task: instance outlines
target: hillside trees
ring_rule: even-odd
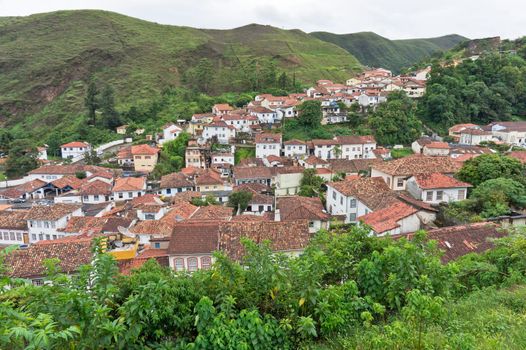
[[[96,124],[96,111],[98,107],[98,103],[97,99],[98,91],[97,87],[94,81],[90,80],[87,90],[85,100],[84,99],[85,106],[88,111],[88,118],[90,122],[91,126]]]
[[[322,119],[321,102],[314,100],[310,100],[304,102],[298,106],[298,115],[299,113],[298,123],[305,128],[318,128]]]
[[[189,139],[189,134],[182,132],[175,140],[171,141],[165,142],[159,156],[159,159],[151,175],[152,177],[157,179],[164,175],[178,171],[185,166],[185,152]]]
[[[519,182],[524,183],[524,168],[520,161],[514,158],[498,154],[484,154],[467,161],[456,175],[457,178],[461,180],[469,183],[475,186],[479,185],[485,181],[498,178],[505,178],[512,179]]]
[[[389,145],[398,144],[409,144],[419,137],[422,131],[422,124],[416,115],[416,106],[414,102],[402,92],[393,92],[388,97],[386,102],[379,105],[369,118],[369,127],[373,130],[375,137],[379,144]]]
[[[24,175],[28,172],[38,167],[38,162],[37,158],[38,154],[37,150],[28,139],[21,139],[19,140],[15,140],[11,142],[7,160],[5,165],[6,169],[6,175],[9,177],[18,177]]]

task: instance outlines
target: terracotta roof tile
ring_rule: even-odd
[[[390,206],[359,217],[358,220],[372,228],[377,234],[381,234],[385,232],[399,227],[398,221],[403,219],[418,212],[416,208],[402,202],[398,202]]]
[[[450,176],[445,175],[441,173],[432,173],[430,174],[418,174],[414,176],[416,181],[418,185],[421,189],[428,189],[451,188],[455,188],[472,187],[470,184],[460,181]]]
[[[172,173],[161,177],[160,188],[175,188],[192,187],[193,189],[193,183],[182,173]]]
[[[0,229],[4,229],[21,230],[26,231],[28,230],[26,216],[28,211],[16,210],[14,211],[0,211]]]
[[[276,143],[281,144],[282,140],[282,134],[264,133],[260,134],[255,135],[255,143],[274,144]]]
[[[171,255],[188,254],[195,254],[200,253],[209,254],[218,249],[219,237],[219,222],[199,222],[189,222],[179,223],[174,226],[172,235],[167,252]]]
[[[435,172],[446,173],[456,173],[458,170],[458,165],[449,157],[426,156],[418,154],[390,161],[378,163],[373,165],[372,168],[387,174],[397,176],[409,176],[424,173],[431,173]]]
[[[123,178],[117,178],[113,187],[113,192],[130,191],[138,191],[146,189],[146,177],[125,177]]]
[[[62,145],[59,147],[63,148],[67,147],[74,148],[84,147],[88,147],[90,146],[88,143],[80,141],[73,141],[75,142],[70,142]]]
[[[82,207],[80,205],[72,204],[62,204],[60,203],[47,206],[48,205],[33,205],[29,210],[26,216],[26,220],[43,220],[54,221],[71,214]]]
[[[207,206],[201,206],[190,216],[189,220],[195,221],[206,220],[213,220],[220,221],[229,220],[232,216],[232,208],[227,207],[218,205],[209,205]]]
[[[60,189],[65,189],[63,188],[69,187],[73,189],[78,189],[85,181],[74,176],[65,176],[53,181],[52,180],[51,184],[56,187]]]
[[[279,197],[277,200],[277,207],[280,211],[280,221],[307,220],[312,221],[315,220],[319,220],[324,221],[328,220],[330,216],[326,212],[320,198],[316,197],[309,198],[311,197],[291,196],[293,197]]]
[[[150,146],[151,145],[146,144],[142,144],[140,145],[135,145],[131,147],[131,151],[132,155],[155,155],[159,152],[158,148]]]

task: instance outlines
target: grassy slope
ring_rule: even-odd
[[[395,40],[390,40],[371,32],[363,32],[351,34],[345,34],[341,35],[324,32],[315,32],[310,34],[322,40],[333,43],[345,49],[356,57],[362,64],[374,67],[382,67],[397,71],[404,67],[408,67],[429,56],[434,53],[446,50],[451,48],[467,38],[456,35],[449,35],[437,38],[423,39]]]
[[[203,57],[209,57],[219,69],[232,62],[232,58],[244,60],[255,57],[275,57],[280,69],[296,70],[297,78],[306,82],[328,77],[339,80],[347,78],[351,71],[360,69],[360,65],[354,57],[341,48],[309,36],[299,31],[287,31],[271,27],[252,25],[232,30],[216,31],[161,25],[105,11],[82,10],[78,11],[62,11],[22,17],[0,18],[0,124],[8,120],[10,125],[17,124],[21,127],[36,128],[63,123],[82,110],[86,81],[93,75],[98,81],[111,83],[116,91],[119,107],[147,100],[169,85],[180,85],[181,71],[195,64]]]

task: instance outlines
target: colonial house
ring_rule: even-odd
[[[146,188],[146,177],[120,177],[122,178],[117,178],[113,187],[113,197],[115,201],[121,201],[130,200],[134,198],[139,197],[145,194]]]
[[[90,264],[93,258],[92,245],[92,237],[85,237],[72,240],[67,238],[50,241],[43,241],[33,244],[26,249],[18,249],[8,254],[5,258],[4,263],[7,269],[7,274],[11,277],[31,280],[34,285],[44,285],[48,272],[44,263],[48,259],[58,259],[58,267],[62,273],[70,275],[77,273],[80,267],[84,265]]]
[[[205,153],[209,150],[205,147],[201,147],[194,141],[190,141],[187,146],[185,152],[185,167],[206,168],[206,158]]]
[[[392,190],[401,191],[406,189],[406,182],[411,176],[419,174],[440,173],[448,175],[455,174],[458,170],[458,165],[449,157],[433,157],[421,155],[413,155],[406,157],[374,164],[371,168],[371,177],[381,177]]]
[[[59,179],[65,176],[76,176],[77,174],[84,173],[88,177],[95,173],[105,171],[109,169],[101,167],[89,165],[77,165],[71,164],[69,165],[45,165],[33,170],[31,170],[26,178],[29,181],[36,179],[40,179],[44,181],[49,182]]]
[[[476,146],[483,142],[493,141],[493,136],[491,131],[484,130],[477,128],[468,128],[460,131],[460,139],[459,144],[471,145]]]
[[[162,129],[162,133],[163,135],[161,139],[159,141],[160,145],[166,142],[175,140],[183,131],[183,129],[179,126],[173,123],[169,123],[165,125],[164,125]]]
[[[77,141],[73,142],[71,142],[61,145],[61,154],[63,159],[72,158],[76,158],[85,154],[86,153],[91,151],[91,145],[85,142]]]
[[[461,132],[467,129],[479,128],[479,126],[475,124],[469,123],[466,123],[462,124],[458,124],[454,125],[448,129],[448,135],[456,142],[460,142]]]
[[[218,202],[223,203],[227,202],[230,194],[232,190],[232,185],[228,182],[223,179],[219,173],[211,169],[207,169],[206,171],[198,175],[195,180],[195,190],[199,192],[204,196],[211,196],[215,197]]]
[[[217,221],[196,221],[194,222],[184,222],[175,224],[167,252],[169,259],[169,264],[171,268],[177,272],[184,272],[182,271],[194,272],[201,269],[210,269],[213,262],[213,252],[219,250],[219,227],[220,223]]]
[[[335,140],[326,140],[316,139],[309,142],[309,153],[314,155],[319,158],[327,160],[332,159],[341,158],[341,148],[339,142]]]
[[[269,195],[255,192],[251,192],[253,193],[252,197],[249,202],[245,212],[258,215],[262,215],[265,213],[274,211],[274,197]]]
[[[526,146],[526,122],[522,121],[516,122],[495,122],[488,125],[490,129],[493,136],[503,142],[508,144],[517,146],[522,147]]]
[[[257,117],[259,123],[264,124],[272,124],[276,122],[277,117],[277,113],[274,111],[268,108],[261,106],[256,106],[249,108],[250,115]]]
[[[274,174],[272,183],[276,184],[275,185],[275,195],[278,196],[294,195],[298,193],[300,189],[301,181],[303,177],[304,168],[296,166],[288,166],[286,167],[281,167],[271,168]]]
[[[303,167],[307,169],[311,169],[328,168],[329,164],[328,161],[324,160],[313,155],[310,156],[304,159],[299,159],[299,164]]]
[[[399,202],[387,207],[383,208],[360,217],[358,219],[361,223],[370,227],[373,234],[379,236],[402,234],[414,232],[422,228],[422,224],[418,214],[418,209],[403,202]]]
[[[408,192],[416,199],[429,203],[437,204],[441,202],[453,202],[466,199],[467,191],[468,188],[473,187],[469,184],[455,179],[456,178],[439,173],[432,173],[428,174],[417,174],[408,179],[406,187]]]
[[[161,177],[160,185],[160,189],[159,193],[162,195],[171,197],[177,193],[188,191],[192,191],[194,188],[194,183],[187,178],[183,173],[170,173],[172,174],[165,175]]]
[[[29,242],[32,243],[43,240],[55,240],[64,237],[64,233],[59,230],[64,228],[72,217],[77,216],[83,216],[82,210],[80,205],[70,204],[54,204],[52,205],[34,205],[29,210],[26,216],[29,238]]]
[[[273,169],[265,166],[235,166],[234,169],[233,176],[234,184],[238,186],[245,184],[262,184],[267,186],[271,186],[273,178]]]
[[[286,140],[283,144],[283,148],[284,156],[293,158],[291,157],[303,156],[307,154],[308,152],[307,148],[307,144],[303,141],[295,139],[287,141]]]
[[[27,220],[25,218],[28,211],[13,210],[15,211],[0,211],[0,245],[20,245],[29,243]]]
[[[112,193],[112,184],[104,181],[98,180],[85,182],[78,190],[78,192],[81,197],[82,203],[91,204],[103,203],[110,201],[110,197]]]
[[[423,150],[423,154],[427,156],[448,156],[450,151],[450,147],[449,146],[446,142],[441,142],[435,141],[428,144],[424,145]]]
[[[215,152],[217,153],[212,153],[211,158],[211,163],[212,165],[223,164],[234,165],[234,153],[226,152]]]
[[[134,158],[132,152],[132,148],[131,146],[127,146],[119,149],[119,150],[116,157],[119,165],[120,166],[124,168],[129,168],[133,167],[134,163]]]
[[[233,111],[233,107],[228,104],[215,104],[212,108],[212,113],[216,115],[216,116],[220,116],[225,115],[232,111]]]
[[[413,98],[418,98],[423,96],[426,90],[426,87],[425,82],[416,80],[417,79],[411,79],[403,83],[403,89],[407,96]]]
[[[281,151],[282,135],[280,134],[262,133],[264,134],[257,134],[255,138],[256,150],[256,158],[265,158],[272,155],[280,157]]]
[[[335,138],[338,143],[340,148],[341,157],[335,157],[333,158],[356,159],[370,159],[375,158],[374,152],[373,152],[376,147],[377,143],[373,136],[368,135],[366,136],[338,136]]]
[[[208,141],[215,138],[219,143],[224,144],[229,144],[230,140],[236,137],[236,128],[232,126],[227,124],[223,121],[216,121],[204,126],[203,132],[202,136],[204,140]]]
[[[325,210],[319,197],[308,197],[292,196],[290,197],[279,197],[277,200],[277,207],[275,213],[275,221],[285,222],[289,221],[306,220],[309,224],[309,233],[315,233],[322,229],[329,229],[329,224],[330,216]]]
[[[238,132],[250,133],[252,130],[252,126],[257,125],[258,121],[257,117],[251,115],[247,115],[239,113],[233,114],[227,114],[220,117],[220,120],[226,123],[226,125],[234,127]]]
[[[345,216],[345,223],[356,223],[358,217],[365,215],[377,208],[384,201],[390,198],[390,189],[382,179],[377,177],[369,178],[358,178],[351,180],[327,183],[326,207],[329,214],[337,216]]]
[[[154,169],[158,159],[158,148],[150,146],[146,144],[142,144],[140,145],[135,145],[131,147],[131,152],[133,156],[134,169],[138,172],[145,172],[149,173]]]

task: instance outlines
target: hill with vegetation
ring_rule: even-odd
[[[338,45],[343,48],[353,55],[363,64],[372,67],[382,67],[398,72],[403,68],[409,67],[434,54],[447,50],[468,39],[459,35],[453,34],[435,38],[398,40],[391,40],[372,32],[364,32],[342,35],[324,32],[314,32],[310,34],[322,40]]]
[[[117,109],[123,111],[132,106],[149,103],[168,87],[182,86],[209,94],[217,94],[227,91],[257,91],[273,85],[281,73],[287,72],[289,82],[309,84],[318,79],[325,78],[341,81],[362,68],[360,63],[349,53],[337,46],[320,40],[298,30],[286,30],[254,24],[231,30],[206,30],[157,24],[106,11],[81,10],[53,12],[22,17],[0,17],[0,125],[11,127],[18,126],[20,130],[36,130],[41,137],[52,127],[67,127],[84,107],[84,99],[89,81],[93,80],[99,85],[110,84],[114,91]]]

